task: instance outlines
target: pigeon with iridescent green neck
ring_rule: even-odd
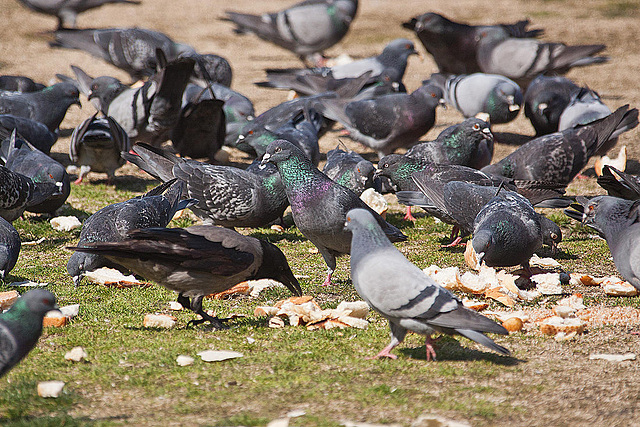
[[[336,266],[336,257],[350,252],[351,234],[343,229],[346,214],[350,209],[361,208],[370,211],[391,242],[402,241],[408,239],[399,229],[388,223],[370,208],[352,191],[334,182],[315,167],[299,148],[285,140],[277,140],[270,144],[261,162],[275,164],[279,171],[290,203],[294,222],[298,228],[318,249],[328,267],[328,273],[323,285],[331,285],[331,278]]]
[[[35,289],[26,293],[15,302],[7,312],[0,314],[0,378],[4,375],[25,357],[35,346],[42,332],[42,327],[43,318],[47,312],[56,309],[56,298],[50,291],[43,289]]]

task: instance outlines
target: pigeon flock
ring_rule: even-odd
[[[430,336],[435,333],[462,335],[506,357],[510,352],[483,334],[509,334],[500,324],[463,306],[460,299],[425,275],[392,244],[408,240],[402,229],[413,225],[412,205],[452,226],[450,247],[467,238],[483,264],[499,267],[521,266],[530,274],[529,259],[544,243],[556,248],[563,236],[560,227],[535,209],[540,206],[566,209],[566,215],[592,228],[605,238],[621,276],[640,291],[640,177],[606,165],[598,182],[610,195],[590,198],[563,194],[593,156],[602,155],[615,146],[620,135],[638,126],[638,110],[627,104],[612,110],[594,89],[563,76],[574,67],[595,66],[616,59],[601,55],[604,44],[573,45],[542,40],[543,29],[529,29],[529,20],[474,26],[431,11],[405,20],[406,38],[386,39],[382,50],[363,59],[335,61],[325,54],[334,44],[349,52],[343,40],[358,15],[358,0],[309,0],[258,16],[240,10],[221,12],[219,26],[279,51],[288,51],[303,62],[299,68],[267,69],[252,82],[261,88],[288,90],[296,97],[257,114],[249,97],[232,89],[234,58],[202,52],[159,31],[142,28],[76,28],[76,15],[107,3],[138,4],[132,0],[18,0],[32,11],[58,17],[58,27],[49,34],[51,49],[75,49],[122,70],[133,79],[128,83],[107,74],[92,76],[73,63],[56,74],[58,82],[44,85],[27,76],[0,76],[0,279],[6,280],[20,256],[20,236],[10,223],[28,211],[50,217],[66,202],[75,185],[92,185],[86,174],[105,174],[109,185],[117,182],[120,168],[128,161],[160,182],[144,195],[103,207],[86,219],[67,265],[68,274],[77,287],[87,272],[106,266],[129,272],[178,292],[178,302],[201,317],[190,325],[207,322],[215,329],[227,328],[227,321],[204,312],[203,296],[226,290],[246,279],[270,278],[282,282],[294,296],[304,293],[284,253],[272,242],[238,233],[234,228],[260,228],[282,223],[288,207],[295,227],[316,246],[328,269],[323,285],[331,287],[337,256],[350,255],[350,277],[357,293],[389,322],[392,342],[374,357],[397,358],[391,352],[410,331],[425,335],[426,360],[437,358]],[[38,288],[27,293],[0,317],[0,377],[28,354],[41,334],[43,314],[55,308],[55,295]],[[494,146],[499,140],[493,126],[512,122],[522,110],[536,134],[503,158],[494,158]],[[81,105],[80,96],[92,105],[70,134],[69,161],[64,166],[49,155],[64,130],[59,128],[70,106]],[[359,197],[368,188],[394,195],[408,210],[401,224],[392,225]],[[438,68],[424,69],[422,85],[409,92],[402,81],[409,61],[424,48]],[[341,144],[323,153],[319,141],[335,127],[360,146],[357,152]],[[440,122],[438,108],[446,106],[459,111],[459,122],[444,128],[434,140],[421,139]],[[186,228],[166,228],[181,209],[190,209],[203,223]],[[248,167],[232,166],[222,154],[232,152],[254,160]]]

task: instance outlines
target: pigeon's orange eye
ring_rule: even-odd
[[[476,123],[476,124],[473,125],[473,130],[480,130],[480,125]]]
[[[410,44],[406,44],[405,47],[406,49],[410,49],[412,46]]]
[[[437,95],[435,93],[431,93],[431,96],[435,98]]]
[[[275,150],[276,154],[277,153],[282,151],[282,148],[280,147],[276,147]]]

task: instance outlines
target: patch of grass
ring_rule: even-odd
[[[604,17],[612,19],[614,18],[625,17],[637,16],[640,9],[640,5],[636,1],[628,0],[616,0],[612,1],[609,1],[602,5],[598,5],[598,10]]]

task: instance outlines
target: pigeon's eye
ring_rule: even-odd
[[[431,93],[431,96],[435,98],[436,97],[438,96],[434,93]]]
[[[275,150],[276,153],[278,153],[282,151],[282,148],[280,147],[276,147]]]
[[[357,172],[360,173],[361,173],[361,172],[360,168],[357,168]]]
[[[556,240],[558,237],[556,233],[551,233],[551,236],[552,240]]]
[[[248,132],[248,135],[251,135],[255,132],[252,130]]]
[[[405,49],[409,49],[412,48],[411,44],[406,44],[405,47]]]
[[[473,125],[473,130],[477,131],[480,130],[480,125],[477,123]]]
[[[594,208],[593,204],[592,206],[591,204],[588,208],[590,212],[593,212]]]

